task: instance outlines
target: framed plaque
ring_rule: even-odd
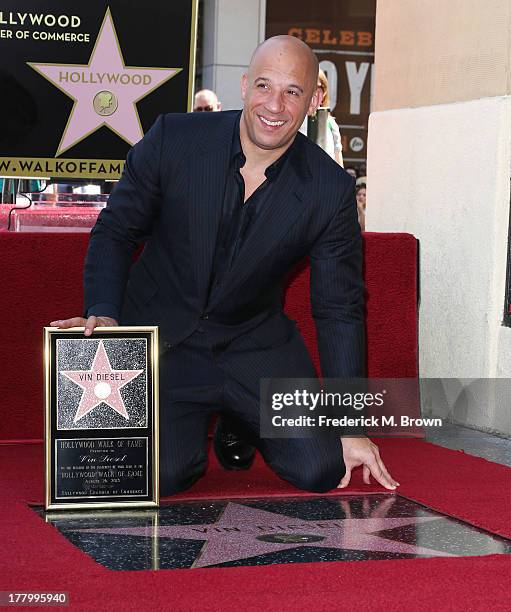
[[[159,506],[158,426],[158,327],[99,327],[89,338],[83,335],[84,328],[60,329],[46,326],[44,333],[45,379],[45,509],[74,509],[96,507],[142,507]]]

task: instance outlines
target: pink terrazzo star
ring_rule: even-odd
[[[164,68],[130,67],[125,66],[110,10],[107,9],[104,19],[88,64],[43,64],[28,62],[29,65],[75,101],[56,154],[59,155],[104,125],[108,127],[132,146],[144,136],[135,103],[180,72],[183,68]]]
[[[378,532],[408,525],[418,525],[442,519],[443,517],[365,518],[360,519],[304,520],[235,503],[229,502],[217,522],[209,524],[122,528],[95,528],[78,530],[86,532],[184,539],[205,541],[202,551],[192,567],[202,567],[244,559],[268,553],[305,546],[408,554],[418,556],[450,557],[454,555],[444,552],[388,539],[377,535]],[[310,543],[263,541],[256,537],[268,534],[277,535],[287,534],[291,535],[310,534],[322,536],[323,540]]]
[[[127,420],[130,419],[119,391],[126,385],[144,371],[142,370],[113,370],[111,366],[102,341],[100,341],[90,370],[60,371],[60,373],[81,387],[84,391],[74,418],[75,423],[102,403],[106,404]]]

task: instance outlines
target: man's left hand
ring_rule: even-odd
[[[370,474],[383,486],[388,489],[394,490],[400,484],[393,479],[387,470],[380,456],[378,447],[366,437],[343,437],[342,442],[344,462],[346,467],[346,472],[337,488],[344,488],[349,484],[351,477],[351,471],[356,467],[363,465],[363,480],[366,484],[370,484]]]

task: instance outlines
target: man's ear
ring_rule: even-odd
[[[323,93],[322,89],[318,87],[314,92],[307,112],[308,115],[314,115],[317,109],[321,105],[323,98]]]
[[[241,97],[243,101],[245,100],[247,88],[248,88],[248,77],[247,73],[244,73],[241,78]]]

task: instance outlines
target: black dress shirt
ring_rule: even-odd
[[[210,286],[210,295],[213,288],[220,286],[227,272],[232,266],[249,232],[255,217],[259,214],[265,203],[271,195],[272,188],[279,173],[287,161],[289,154],[295,143],[290,146],[281,157],[266,168],[264,181],[245,202],[245,183],[240,171],[247,161],[241,146],[240,135],[240,114],[235,125],[231,147],[230,164],[225,186],[224,199]]]

